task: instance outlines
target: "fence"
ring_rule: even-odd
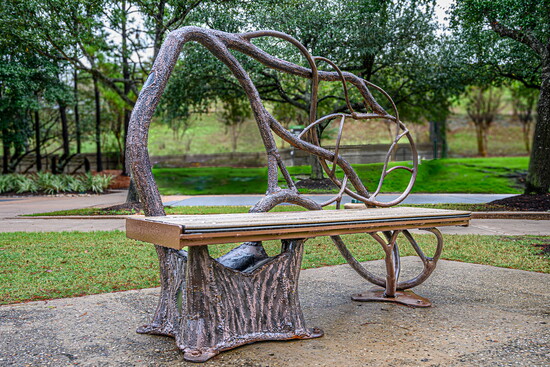
[[[167,168],[213,166],[256,167],[266,166],[266,156],[264,152],[255,153],[231,153],[180,155],[152,156],[151,160],[154,166]],[[388,150],[388,145],[382,144],[375,145],[356,145],[340,147],[340,154],[349,162],[353,164],[359,164],[383,162]],[[96,154],[81,154],[73,158],[64,171],[68,173],[79,172],[84,172],[87,165],[92,170],[96,170]],[[309,156],[301,150],[284,149],[279,152],[286,166],[309,165]],[[120,156],[116,153],[103,153],[103,168],[109,170],[121,168]],[[16,172],[23,173],[36,171],[36,161],[34,155],[28,155],[18,164]],[[411,152],[407,145],[397,146],[394,161],[406,161],[412,159]],[[429,144],[421,144],[417,146],[420,157],[424,159],[433,159],[433,147]],[[42,158],[42,166],[44,170],[51,170],[53,160],[59,161],[60,155],[51,155]]]

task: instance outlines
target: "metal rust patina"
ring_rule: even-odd
[[[377,86],[351,73],[343,72],[331,60],[311,55],[306,48],[291,36],[275,31],[263,31],[235,34],[195,27],[185,27],[170,33],[162,47],[132,112],[127,141],[128,157],[145,213],[146,219],[130,219],[127,223],[127,233],[129,237],[154,243],[159,258],[161,292],[155,315],[149,324],[139,328],[137,332],[173,336],[187,361],[203,362],[223,351],[256,341],[316,338],[324,334],[320,329],[306,327],[300,306],[297,287],[304,242],[308,238],[320,235],[328,235],[348,262],[361,276],[382,289],[352,296],[357,300],[378,300],[396,302],[414,306],[430,306],[429,301],[406,290],[424,282],[435,268],[443,246],[442,236],[435,226],[468,224],[470,213],[419,209],[388,208],[403,201],[412,190],[418,170],[418,159],[415,144],[406,126],[401,122],[395,105],[387,93]],[[247,216],[225,215],[220,218],[205,215],[200,219],[165,215],[160,195],[152,174],[147,145],[150,122],[184,44],[191,41],[201,44],[229,68],[247,95],[266,151],[268,164],[268,185],[265,197],[252,208]],[[255,86],[242,66],[232,54],[232,50],[242,53],[275,70],[311,80],[311,103],[309,124],[298,137],[285,129],[266,109]],[[378,186],[369,189],[360,180],[353,168],[339,153],[345,121],[383,119],[394,123],[395,135],[386,157]],[[273,133],[291,145],[317,157],[326,174],[341,189],[334,197],[321,204],[300,195],[279,154]],[[386,278],[380,277],[370,272],[354,258],[340,235],[359,232],[368,233],[382,246],[386,255]],[[317,104],[320,82],[341,82],[347,106],[346,112],[317,117]],[[250,42],[258,37],[273,37],[292,44],[307,60],[308,68],[272,56]],[[411,280],[399,281],[400,261],[397,237],[401,232],[424,264],[421,272]],[[406,188],[394,201],[382,202],[377,197],[387,176],[395,170],[407,171],[410,177]],[[427,257],[409,232],[411,228],[423,229],[434,235],[437,245],[434,257]],[[316,125],[327,122],[337,123],[338,131],[334,151],[320,146]],[[339,209],[343,195],[348,195],[373,209],[343,211],[338,214],[321,211],[323,207],[335,203]],[[410,146],[413,159],[410,166],[399,165],[389,168],[389,162],[398,143]],[[247,241],[218,259],[209,257],[208,244]],[[266,213],[281,203],[290,203],[312,210],[304,214]],[[267,255],[260,242],[267,239],[282,239],[281,253],[273,258]],[[348,96],[349,86],[356,88],[362,97],[365,109],[355,112]],[[391,107],[391,112],[386,112],[372,96],[370,89],[380,91]],[[286,188],[280,188],[277,180],[279,172],[284,179]],[[322,71],[317,68],[320,62],[334,71]],[[344,173],[340,179],[336,174],[337,166]]]

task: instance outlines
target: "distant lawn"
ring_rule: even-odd
[[[103,232],[0,233],[0,304],[67,297],[158,286],[158,264],[153,245],[126,239],[122,231]],[[550,243],[550,237],[533,237],[529,236],[511,237],[468,235],[446,235],[443,255],[445,259],[539,272],[550,273],[550,263],[548,254],[544,255],[542,248]],[[306,242],[303,264],[303,269],[344,263],[343,259],[328,237],[320,237]],[[345,235],[345,241],[361,262],[383,258],[382,249],[367,234]],[[433,235],[415,235],[418,242],[430,251],[434,246]],[[217,257],[229,250],[231,245],[210,246],[212,256]],[[264,244],[270,256],[278,253],[281,244],[271,241]],[[413,251],[402,240],[401,251],[404,256],[412,255]]]
[[[468,158],[422,161],[413,191],[417,193],[522,193],[522,188],[513,177],[527,170],[528,164],[528,157],[501,157],[499,158]],[[166,195],[180,194],[188,195],[249,194],[264,194],[267,187],[267,168],[200,167],[197,168],[154,168],[153,172],[161,194]],[[382,164],[363,164],[353,166],[361,179],[370,191],[374,191],[378,183],[382,169]],[[393,171],[386,179],[381,192],[402,192],[406,187],[410,177],[409,173],[403,170]],[[307,166],[288,167],[293,178],[297,181],[299,177],[306,177],[311,169]],[[304,193],[312,192],[307,190],[299,190]],[[342,173],[337,171],[338,177],[342,177]]]

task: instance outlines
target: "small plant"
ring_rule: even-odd
[[[16,194],[43,192],[47,194],[56,194],[66,192],[73,192],[80,193],[88,191],[96,193],[103,193],[108,187],[112,181],[113,177],[109,175],[93,175],[89,173],[81,176],[63,175],[57,175],[47,172],[39,172],[33,175],[13,174],[0,175],[0,194],[4,193],[13,192],[18,193]]]
[[[91,173],[87,173],[85,177],[83,178],[83,182],[87,190],[97,193],[101,193],[107,189],[112,180],[112,176],[108,175],[92,175]]]
[[[13,175],[0,175],[0,193],[4,193],[14,191],[14,180]]]
[[[28,177],[24,175],[13,175],[13,190],[17,193],[19,194],[27,192],[36,193],[39,189],[39,188],[36,182],[30,177]]]

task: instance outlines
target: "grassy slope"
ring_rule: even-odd
[[[152,245],[127,239],[122,231],[107,232],[0,233],[0,304],[65,297],[158,286],[158,262]],[[532,245],[550,242],[550,237],[507,237],[468,235],[446,235],[446,243],[442,258],[453,260],[550,273],[550,263],[548,255],[540,255],[540,249]],[[302,268],[309,268],[345,263],[328,237],[321,237],[307,241]],[[362,261],[383,258],[383,253],[379,245],[364,234],[344,236],[353,253]],[[418,235],[416,240],[430,252],[434,246],[433,235]],[[233,245],[210,246],[212,256],[216,257],[228,251]],[[273,240],[266,244],[267,253],[274,256],[281,246]],[[404,256],[412,255],[413,251],[402,242],[401,250]]]
[[[419,173],[414,187],[413,192],[438,193],[444,192],[453,193],[520,193],[521,189],[515,186],[515,182],[504,175],[526,170],[528,163],[528,157],[502,157],[500,158],[469,158],[423,161],[419,168]],[[195,195],[206,194],[210,195],[221,194],[264,194],[267,183],[267,168],[202,167],[204,168],[159,168],[153,170],[157,183],[162,194],[166,195],[181,194]],[[382,164],[353,165],[358,174],[369,190],[374,191],[378,183],[382,168]],[[411,175],[402,169],[391,173],[386,179],[382,192],[400,192],[405,189]],[[305,166],[289,167],[290,174],[295,177],[309,174],[309,167]]]

